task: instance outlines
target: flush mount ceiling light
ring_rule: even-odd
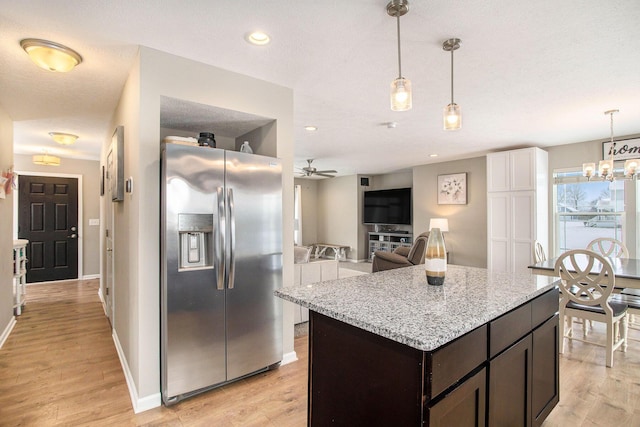
[[[32,160],[33,163],[37,165],[55,166],[59,166],[60,164],[60,158],[55,156],[52,156],[46,153],[39,155],[33,155]]]
[[[49,132],[49,134],[55,142],[56,142],[63,145],[70,145],[75,143],[78,138],[78,136],[73,134],[58,132]]]
[[[398,66],[399,72],[397,78],[391,82],[390,102],[392,111],[406,111],[412,109],[412,99],[411,84],[410,80],[406,79],[402,76],[401,65],[401,49],[400,26],[400,17],[408,13],[408,0],[392,0],[386,7],[388,15],[396,18],[397,22],[398,60]]]
[[[76,66],[82,62],[82,57],[75,51],[63,45],[50,41],[39,39],[30,39],[21,40],[20,44],[33,62],[40,67],[46,70],[54,72],[67,72],[71,70]]]
[[[265,45],[269,43],[270,39],[269,35],[263,32],[259,31],[255,31],[253,32],[247,33],[245,36],[246,41],[247,41],[252,44],[257,45]]]
[[[446,51],[451,52],[451,103],[444,108],[443,119],[444,130],[459,130],[462,126],[462,119],[460,106],[454,103],[454,51],[460,48],[460,44],[461,40],[457,38],[452,38],[443,42],[443,50]]]
[[[310,132],[314,132],[318,130],[318,127],[310,125],[309,126],[305,126],[304,129]]]

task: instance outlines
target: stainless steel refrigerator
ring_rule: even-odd
[[[282,285],[282,205],[281,162],[275,158],[211,148],[166,143],[162,145],[161,184],[161,384],[164,404],[171,404],[189,396],[277,365],[282,360],[282,304],[272,293]]]

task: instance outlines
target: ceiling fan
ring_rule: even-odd
[[[301,168],[301,176],[308,177],[316,175],[317,176],[332,178],[335,176],[330,174],[338,173],[336,170],[318,170],[314,167],[312,167],[312,163],[314,159],[307,159],[308,165],[309,166]]]

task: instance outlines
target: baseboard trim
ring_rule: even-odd
[[[291,363],[292,363],[298,360],[297,355],[295,351],[291,351],[293,352],[286,353],[284,354],[281,362],[281,366]]]
[[[83,275],[82,280],[87,280],[98,279],[100,278],[100,274],[92,274],[90,275]]]
[[[115,330],[112,331],[112,336],[118,355],[129,391],[134,413],[138,413],[161,406],[161,394],[159,393],[154,394],[141,398],[139,398],[132,375],[122,348]]]
[[[12,316],[10,321],[0,336],[0,348],[2,348],[5,342],[8,338],[14,327],[16,323],[16,319],[15,316]]]

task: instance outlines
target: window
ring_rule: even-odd
[[[601,237],[610,237],[621,241],[630,246],[625,240],[625,180],[604,181],[596,179],[589,181],[582,177],[582,171],[564,171],[554,173],[555,250],[557,255],[567,250],[584,248],[594,239]]]

